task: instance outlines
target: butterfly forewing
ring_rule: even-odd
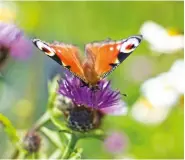
[[[86,52],[87,56],[92,54],[94,58],[95,59],[94,66],[95,70],[101,79],[104,78],[110,73],[121,63],[135,50],[140,43],[142,38],[141,36],[133,36],[126,39],[120,41],[116,41],[106,40],[106,41],[90,43],[86,45]],[[93,57],[92,56],[88,56],[91,57]]]
[[[77,47],[72,45],[60,43],[56,43],[50,44],[42,41],[38,39],[34,39],[33,41],[36,46],[47,55],[61,65],[65,68],[67,69],[76,76],[85,81],[85,79],[81,63],[79,56],[79,51]]]
[[[109,64],[115,64],[117,59],[117,56],[119,52],[116,47],[117,47],[117,44],[113,41],[108,41],[110,42],[102,43],[91,43],[86,45],[86,55],[93,54],[95,60],[94,65],[95,70],[100,77],[104,74],[108,72],[112,69],[112,66]]]

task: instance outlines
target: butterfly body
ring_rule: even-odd
[[[142,36],[138,35],[139,36],[134,36],[118,41],[106,40],[101,42],[97,42],[89,43],[85,45],[85,50],[86,56],[84,60],[83,61],[80,57],[79,50],[76,46],[73,45],[56,42],[51,44],[49,43],[44,42],[38,39],[34,39],[33,42],[39,49],[66,69],[68,70],[76,76],[81,79],[82,82],[88,86],[92,88],[96,88],[99,81],[104,78],[120,65],[138,46],[142,40]]]

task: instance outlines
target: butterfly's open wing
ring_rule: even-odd
[[[79,56],[79,52],[78,48],[72,45],[56,42],[52,44],[47,43],[42,41],[38,39],[34,39],[33,42],[37,47],[38,48],[51,58],[61,65],[65,68],[67,69],[76,76],[85,82],[84,74],[83,71],[81,63]]]
[[[86,45],[85,49],[88,59],[89,57],[94,64],[94,67],[97,74],[99,75],[100,79],[104,78],[105,77],[110,73],[121,63],[137,48],[140,43],[142,39],[142,36],[138,35],[139,36],[133,36],[123,40],[119,41],[106,40],[106,41],[90,43]]]

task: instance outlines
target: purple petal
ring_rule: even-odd
[[[18,39],[16,38],[19,38],[20,37],[22,33],[16,26],[12,24],[8,24],[1,22],[0,23],[0,43],[3,43],[5,45],[12,45],[10,44]]]
[[[94,92],[93,90],[86,86],[82,87],[80,85],[81,83],[79,79],[75,77],[73,77],[67,73],[65,79],[59,81],[59,93],[71,99],[73,102],[74,103],[78,105],[84,105],[88,107],[94,108],[100,110],[104,113],[111,113],[115,115],[119,113],[120,114],[126,113],[125,112],[125,106],[124,102],[120,101],[120,92],[118,91],[113,91],[110,86],[110,81],[103,80],[98,84],[99,90],[95,91]]]
[[[19,38],[16,42],[12,44],[11,49],[11,54],[15,59],[24,60],[28,59],[31,55],[32,48],[32,44],[31,41],[27,40],[26,38],[22,36],[22,37]]]
[[[26,59],[30,56],[31,52],[32,45],[31,41],[30,41],[24,37],[23,32],[19,29],[13,24],[6,23],[2,22],[0,22],[0,46],[3,47],[1,46],[8,48],[10,51],[10,53],[14,58],[22,60]]]
[[[128,109],[126,105],[123,101],[120,100],[118,103],[111,107],[108,107],[100,109],[102,112],[106,114],[119,116],[120,115],[126,115],[128,111]]]

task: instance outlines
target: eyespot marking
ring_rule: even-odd
[[[46,48],[43,47],[42,50],[46,53],[50,53],[50,51]]]
[[[127,50],[131,49],[135,47],[134,44],[130,44],[128,45],[127,45],[125,49]]]
[[[33,42],[37,47],[39,49],[44,52],[45,52],[46,55],[50,56],[54,56],[55,54],[55,53],[54,49],[53,49],[44,42],[42,42],[42,41],[38,39],[34,39]]]
[[[143,36],[133,36],[123,41],[120,49],[120,52],[125,53],[130,53],[134,51],[139,45],[141,41],[142,37]]]

